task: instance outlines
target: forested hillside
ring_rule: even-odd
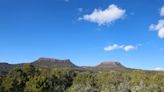
[[[12,69],[9,73],[0,77],[0,92],[164,92],[164,72],[145,71],[139,70],[128,70],[118,71],[114,70],[104,71],[99,71],[95,72],[89,71],[82,71],[76,70],[69,68],[55,68],[51,69],[47,68],[42,68],[34,67],[33,65],[29,64],[24,64],[23,67],[16,68]]]

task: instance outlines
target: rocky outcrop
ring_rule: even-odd
[[[96,66],[85,66],[81,67],[77,66],[74,64],[68,59],[61,60],[57,59],[49,58],[40,58],[31,63],[28,63],[34,65],[35,67],[42,68],[50,68],[48,69],[57,68],[67,68],[76,69],[82,71],[80,70],[85,71],[102,71],[117,70],[123,70],[130,69],[123,66],[123,65],[118,62],[103,62]],[[0,63],[0,75],[6,74],[7,72],[16,67],[20,67],[20,68],[25,64],[21,63],[23,64],[12,64],[4,63]]]
[[[90,65],[90,67],[84,66],[81,68],[88,70],[98,71],[102,71],[115,70],[125,70],[129,68],[127,68],[120,63],[118,62],[103,62],[101,63],[96,66],[91,67]]]
[[[127,68],[120,63],[118,62],[103,62],[96,66],[96,68],[100,70],[102,69],[103,70],[115,69],[113,70],[125,70]]]
[[[39,59],[35,61],[32,63],[34,66],[41,67],[49,68],[56,67],[62,67],[60,68],[64,67],[62,68],[67,67],[73,68],[78,67],[72,63],[69,59],[62,60],[50,58],[39,58]]]

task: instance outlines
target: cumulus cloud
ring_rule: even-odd
[[[158,24],[151,24],[149,27],[150,30],[153,30],[158,31],[158,35],[160,38],[164,38],[164,19],[162,19],[158,21]],[[160,16],[164,16],[164,5],[160,10]]]
[[[129,45],[124,45],[112,44],[114,45],[110,45],[104,48],[105,51],[110,51],[114,50],[121,49],[127,52],[130,51],[137,49],[137,46]]]
[[[91,22],[99,24],[97,25],[102,25],[109,24],[117,20],[122,18],[125,14],[126,10],[124,9],[119,8],[117,5],[113,4],[112,4],[108,6],[109,7],[103,10],[99,9],[94,9],[94,10],[91,14],[87,14],[82,17],[78,18],[81,20],[85,20]]]
[[[164,16],[164,6],[163,6],[160,11],[160,15],[163,16]]]
[[[154,30],[158,31],[158,35],[160,38],[164,38],[164,20],[160,20],[159,19],[158,24],[154,25],[156,24],[151,24],[149,28],[150,30]]]
[[[150,30],[159,30],[164,27],[164,20],[159,20],[157,25],[153,24],[150,25]]]
[[[164,28],[161,28],[158,33],[158,35],[160,38],[164,38]]]

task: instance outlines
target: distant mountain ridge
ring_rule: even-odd
[[[27,63],[30,64],[31,64],[35,66],[35,67],[44,68],[69,68],[82,70],[97,71],[102,71],[106,70],[104,71],[113,70],[125,70],[129,68],[127,68],[118,62],[103,62],[96,66],[81,66],[81,67],[74,64],[69,60],[71,59],[66,59],[62,60],[51,58],[42,58],[44,57],[40,58],[36,60],[31,63]],[[0,63],[0,75],[7,73],[8,71],[16,67],[21,67],[25,64],[24,63],[20,64],[12,64],[4,63]]]

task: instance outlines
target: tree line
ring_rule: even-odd
[[[28,64],[24,64],[22,68],[16,68],[12,69],[9,73],[5,75],[0,77],[0,92],[164,92],[164,72],[157,72],[149,71],[135,70],[115,71],[101,71],[97,72],[85,71],[80,71],[68,68],[55,68],[51,69],[41,68],[37,68],[32,65]]]

